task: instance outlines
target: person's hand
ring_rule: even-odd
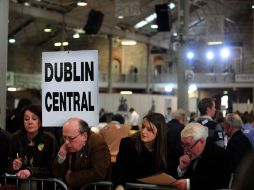
[[[66,157],[66,156],[68,152],[68,150],[65,143],[63,144],[62,145],[59,150],[58,154],[62,157]]]
[[[190,157],[189,156],[185,154],[186,155],[181,156],[179,160],[179,167],[181,170],[185,170],[189,165],[191,161]]]
[[[181,179],[177,181],[171,184],[171,185],[179,190],[187,190],[187,180],[185,179]]]
[[[31,172],[27,169],[23,170],[20,170],[17,174],[16,172],[16,176],[20,179],[27,179],[31,174]]]
[[[14,170],[19,170],[23,165],[23,163],[20,158],[15,159],[12,163],[12,166]]]
[[[116,190],[124,190],[124,187],[122,185],[118,185],[115,189]]]

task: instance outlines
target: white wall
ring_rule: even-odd
[[[233,103],[233,112],[237,111],[241,111],[239,112],[244,113],[246,111],[248,111],[250,113],[253,108],[253,104],[251,102],[250,104],[246,103]]]
[[[146,115],[151,108],[152,106],[152,102],[154,99],[155,107],[155,112],[158,112],[163,114],[163,116],[166,112],[167,107],[171,107],[174,112],[177,108],[177,97],[175,96],[161,95],[154,95],[134,94],[130,95],[112,94],[108,94],[100,93],[99,96],[99,103],[100,107],[105,109],[106,112],[118,113],[118,107],[120,104],[120,98],[123,97],[127,100],[126,102],[128,106],[128,108],[127,113],[129,109],[129,108],[133,107],[139,114],[141,119],[142,117]],[[189,101],[189,111],[196,111],[197,113],[197,99],[195,98],[190,98]]]

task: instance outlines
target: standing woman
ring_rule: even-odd
[[[176,166],[170,161],[169,156],[167,151],[166,126],[165,119],[163,115],[159,113],[150,113],[143,118],[142,126],[139,132],[137,132],[134,136],[123,138],[121,141],[119,151],[117,157],[115,166],[113,170],[112,176],[112,180],[117,189],[122,189],[127,182],[133,183],[138,182],[137,179],[149,176],[155,174],[159,172],[164,172],[172,175],[174,170],[178,166]]]
[[[42,119],[42,115],[41,106],[31,105],[24,108],[21,113],[21,130],[14,133],[11,142],[11,153],[10,151],[11,168],[12,172],[20,179],[26,179],[29,177],[46,178],[52,176],[51,168],[53,160],[56,154],[57,147],[56,146],[56,141],[53,135],[48,133],[44,132],[41,125]]]

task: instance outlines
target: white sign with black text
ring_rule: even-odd
[[[42,55],[42,126],[62,126],[66,120],[72,117],[77,117],[86,121],[90,127],[98,124],[99,118],[98,97],[99,93],[98,86],[98,50],[87,50],[85,51],[70,51],[48,52],[43,52]]]

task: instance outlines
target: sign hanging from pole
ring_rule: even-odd
[[[42,125],[46,127],[51,126],[62,126],[65,121],[72,117],[77,117],[86,121],[90,127],[97,125],[99,120],[98,95],[99,92],[98,87],[98,50],[89,50],[87,51],[71,51],[49,52],[43,52],[42,55]]]

